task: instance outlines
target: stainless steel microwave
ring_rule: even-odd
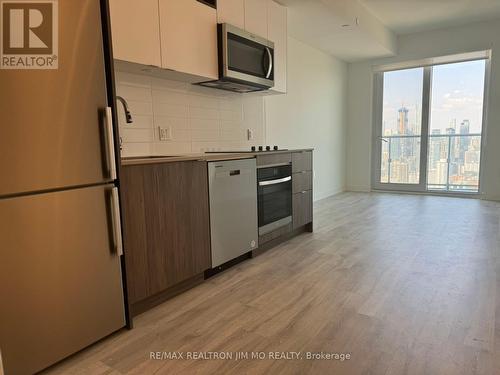
[[[260,91],[268,89],[274,86],[274,43],[263,38],[229,24],[218,24],[218,49],[219,79],[214,81],[203,82],[199,85],[244,93],[247,92]]]

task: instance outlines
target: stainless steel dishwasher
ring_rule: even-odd
[[[256,158],[248,159],[213,162],[208,162],[210,212],[212,268],[219,266],[256,248],[258,244],[257,188],[256,175]]]

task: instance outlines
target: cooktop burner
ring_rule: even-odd
[[[214,151],[208,151],[205,153],[249,153],[260,152],[281,151],[287,151],[287,149],[281,149],[277,146],[272,146],[274,147],[268,146],[252,146],[250,150],[244,150]]]

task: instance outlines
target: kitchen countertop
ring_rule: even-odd
[[[190,161],[214,161],[231,160],[252,158],[258,155],[262,155],[308,151],[312,151],[314,148],[306,148],[302,149],[295,149],[272,151],[263,151],[235,153],[202,153],[156,156],[148,156],[128,157],[122,158],[121,163],[123,166],[132,165],[151,164],[171,162]]]

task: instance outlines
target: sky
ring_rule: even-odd
[[[430,132],[434,129],[440,129],[443,134],[453,120],[456,119],[458,134],[460,127],[460,123],[465,119],[469,119],[471,123],[470,133],[481,133],[485,66],[485,60],[434,66],[432,78],[431,109]],[[420,129],[423,82],[423,68],[416,68],[384,73],[384,109],[383,114],[385,129],[396,129],[398,109],[403,105],[409,109],[409,125]]]

